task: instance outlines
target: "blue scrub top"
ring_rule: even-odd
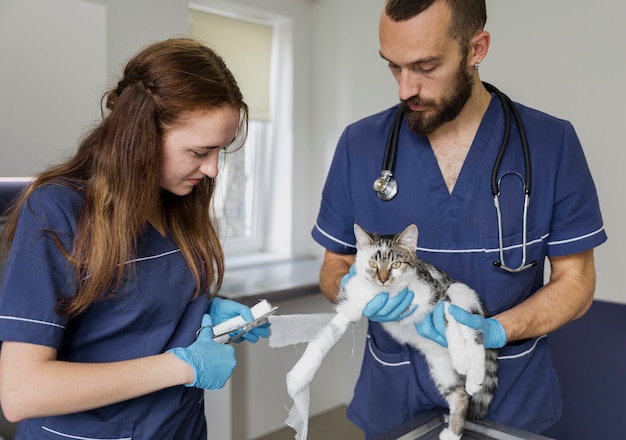
[[[491,186],[492,169],[504,134],[504,113],[499,99],[494,95],[472,144],[453,191],[449,193],[427,138],[414,133],[403,123],[400,132],[394,174],[400,190],[392,201],[381,201],[371,187],[379,176],[387,138],[397,106],[359,121],[347,127],[340,138],[323,192],[320,210],[311,236],[326,249],[343,255],[356,253],[353,224],[357,223],[367,230],[381,234],[397,233],[413,222],[419,229],[418,256],[475,289],[491,314],[496,314],[521,302],[543,285],[545,257],[568,255],[593,248],[606,240],[596,190],[579,141],[570,123],[517,104],[528,137],[532,174],[532,188],[528,213],[527,262],[537,260],[537,266],[517,274],[510,274],[492,264],[499,259],[498,226]],[[349,411],[350,418],[370,436],[384,433],[422,412],[446,405],[432,383],[424,360],[419,352],[395,343],[377,323],[370,322],[365,356],[361,373]],[[511,343],[500,350],[499,388],[486,418],[537,433],[560,418],[561,402],[557,379],[551,363],[546,337]],[[517,126],[512,122],[510,140],[498,174],[502,178],[501,197],[505,262],[515,268],[521,261],[524,192],[522,180],[513,173],[525,176],[524,160]]]
[[[23,342],[53,347],[58,351],[58,360],[93,363],[129,360],[162,353],[173,347],[187,346],[193,342],[208,302],[208,294],[192,300],[195,281],[179,249],[169,236],[164,238],[148,223],[139,238],[137,258],[127,272],[121,289],[113,298],[95,302],[79,316],[69,319],[57,311],[58,294],[70,295],[74,293],[75,273],[45,230],[55,230],[66,248],[71,249],[72,239],[76,232],[76,222],[84,200],[81,192],[52,183],[36,190],[21,211],[19,222],[0,288],[0,340]],[[207,434],[202,390],[181,385],[163,390],[138,398],[85,412],[63,416],[29,419],[20,423],[15,439],[65,439],[69,438],[144,439],[206,439]]]

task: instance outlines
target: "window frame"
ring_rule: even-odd
[[[227,238],[223,240],[224,253],[230,267],[289,258],[292,254],[292,241],[293,227],[292,223],[293,197],[292,183],[293,167],[293,20],[288,17],[264,10],[218,0],[207,0],[205,4],[190,3],[188,8],[236,19],[267,25],[273,27],[270,69],[270,121],[265,121],[266,146],[262,151],[255,151],[254,176],[253,180],[254,190],[252,209],[253,220],[250,238]]]

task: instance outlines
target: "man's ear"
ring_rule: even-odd
[[[480,64],[486,56],[488,52],[491,38],[489,32],[485,31],[480,31],[475,34],[470,41],[468,62],[472,65]]]

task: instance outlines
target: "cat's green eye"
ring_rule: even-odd
[[[369,261],[369,266],[374,269],[377,268],[377,264],[376,261],[372,260]]]
[[[401,262],[399,261],[394,261],[391,266],[393,270],[394,269],[397,269],[401,267]]]

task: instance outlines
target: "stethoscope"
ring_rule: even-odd
[[[495,93],[503,105],[505,120],[505,127],[502,142],[492,170],[491,181],[491,189],[497,214],[498,228],[499,252],[500,261],[493,261],[494,266],[501,268],[507,272],[518,273],[537,265],[537,260],[526,263],[527,253],[527,215],[531,190],[531,173],[529,149],[525,131],[519,112],[509,97],[490,84],[482,82],[486,89],[491,93]],[[522,259],[520,265],[516,268],[509,267],[504,260],[504,248],[502,228],[502,214],[500,204],[500,186],[502,178],[510,174],[516,176],[522,181],[524,196],[522,246]],[[373,188],[379,198],[384,201],[388,201],[394,198],[398,191],[398,185],[393,176],[393,172],[398,144],[399,133],[404,112],[402,104],[396,112],[387,140],[381,171],[381,176],[374,181]],[[502,160],[508,144],[511,128],[511,113],[517,124],[523,152],[525,169],[525,177],[516,172],[505,172],[498,180],[498,174]]]

